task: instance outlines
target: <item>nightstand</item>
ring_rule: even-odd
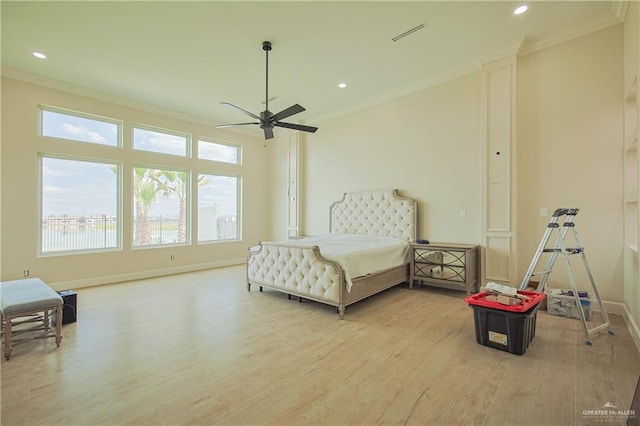
[[[440,287],[466,291],[467,295],[477,293],[479,288],[477,268],[478,264],[479,246],[470,244],[442,243],[421,244],[412,242],[411,247],[412,254],[411,258],[410,277],[409,285],[412,289],[414,281]]]

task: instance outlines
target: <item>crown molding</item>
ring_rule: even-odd
[[[396,98],[416,92],[478,71],[482,67],[477,63],[459,67],[431,78],[421,80],[405,85],[401,87],[364,100],[326,114],[316,116],[306,121],[310,124],[316,124],[343,116]]]
[[[527,41],[527,37],[522,37],[519,42],[511,46],[500,51],[495,52],[490,55],[478,59],[478,63],[480,64],[480,68],[492,62],[504,59],[505,58],[517,55],[521,52]]]
[[[129,98],[116,95],[68,82],[30,73],[10,67],[2,66],[0,69],[0,73],[3,78],[9,78],[44,87],[74,94],[141,110],[208,126],[212,126],[212,120],[207,118],[189,114],[165,108]]]
[[[462,66],[444,73],[438,76],[408,84],[398,89],[386,92],[382,94],[329,113],[312,117],[306,121],[310,124],[316,124],[343,116],[417,91],[449,81],[480,70],[484,65],[511,55],[516,55],[520,56],[546,49],[551,47],[610,27],[622,23],[616,15],[575,31],[569,32],[557,37],[536,42],[524,37],[515,45],[505,49],[477,59],[476,63]],[[614,0],[614,2],[629,2],[629,0]]]
[[[619,24],[622,22],[615,16],[604,19],[592,25],[582,28],[578,30],[565,33],[557,37],[536,42],[527,43],[518,53],[520,55],[524,55],[543,50],[568,41],[608,28]]]
[[[211,119],[174,110],[132,99],[116,95],[68,82],[30,73],[10,67],[4,66],[0,66],[0,76],[4,78],[8,78],[44,87],[94,99],[169,117],[182,120],[201,125],[213,127],[216,123]],[[231,129],[216,129],[215,131],[221,133],[220,140],[229,140],[228,135],[234,135],[261,141],[262,139],[254,134],[250,129],[235,128]],[[283,128],[282,131],[289,131]]]
[[[630,0],[612,0],[611,6],[611,10],[614,15],[616,15],[621,22],[625,22],[629,8],[630,4]]]

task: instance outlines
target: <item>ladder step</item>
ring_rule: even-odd
[[[569,254],[579,254],[583,252],[584,251],[583,247],[575,247],[571,248],[564,248],[568,255]],[[563,249],[559,248],[546,248],[548,249],[543,249],[543,252],[552,253],[561,253]]]
[[[544,270],[540,271],[535,271],[530,275],[534,276],[547,275],[551,273],[553,271],[549,270]]]
[[[610,328],[610,324],[607,322],[588,330],[588,333],[591,334],[607,328]]]

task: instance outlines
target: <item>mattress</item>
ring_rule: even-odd
[[[386,236],[331,233],[289,241],[287,245],[306,247],[318,246],[322,255],[326,258],[335,261],[344,269],[348,292],[353,285],[352,279],[378,272],[409,263],[409,242],[394,237]]]

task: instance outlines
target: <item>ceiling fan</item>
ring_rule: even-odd
[[[275,136],[273,131],[274,127],[279,127],[308,132],[315,133],[319,128],[291,123],[281,122],[281,120],[304,111],[306,109],[297,103],[275,114],[269,111],[268,106],[269,99],[268,92],[268,54],[272,49],[272,44],[268,41],[264,41],[261,46],[265,52],[266,58],[266,81],[265,110],[261,112],[259,116],[230,103],[226,102],[221,103],[232,107],[257,120],[252,122],[218,125],[214,126],[217,128],[251,125],[259,125],[264,132],[265,139],[271,139]]]

